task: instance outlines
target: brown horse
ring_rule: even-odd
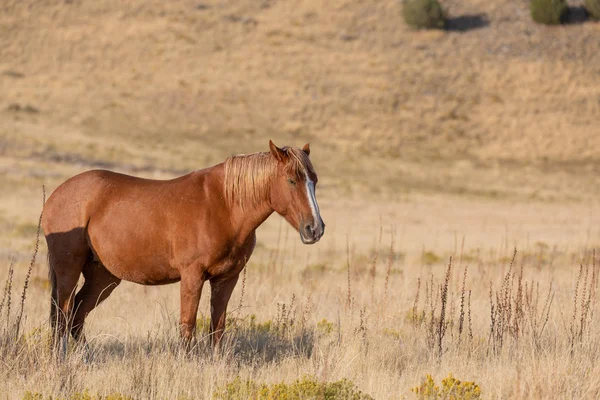
[[[321,218],[315,196],[317,176],[309,158],[310,149],[308,143],[301,149],[289,147],[279,148],[270,141],[270,152],[234,156],[219,164],[172,180],[161,181],[144,179],[102,170],[89,171],[69,179],[56,189],[45,205],[42,224],[49,250],[49,274],[52,288],[51,315],[54,344],[60,336],[64,352],[69,332],[79,342],[86,342],[82,330],[86,316],[124,280],[146,285],[159,285],[181,281],[180,296],[181,305],[180,334],[187,344],[194,337],[197,311],[203,285],[208,280],[211,285],[211,333],[213,345],[219,345],[224,329],[227,305],[240,273],[254,250],[256,238],[255,231],[274,211],[283,216],[299,233],[303,244],[314,244],[323,236],[325,225]],[[83,287],[74,294],[81,273],[85,279]]]

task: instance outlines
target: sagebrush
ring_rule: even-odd
[[[403,2],[402,9],[402,13],[405,21],[410,27],[421,29],[444,29],[446,22],[446,15],[441,5],[438,0],[407,0]]]
[[[530,9],[531,16],[534,21],[541,24],[552,25],[556,25],[563,22],[568,10],[566,0],[531,0]]]
[[[597,21],[600,20],[600,0],[585,0],[585,1],[584,5],[589,17],[592,19]]]

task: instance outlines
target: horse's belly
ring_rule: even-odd
[[[114,275],[123,280],[145,285],[160,285],[178,282],[181,278],[179,271],[166,264],[156,264],[148,262],[132,262],[128,263],[122,262],[114,262],[110,259],[107,261],[100,258],[100,262]]]
[[[145,237],[133,234],[123,236],[119,234],[100,234],[101,230],[97,231],[90,225],[88,232],[95,258],[103,264],[107,270],[120,279],[146,285],[158,285],[176,282],[181,278],[179,270],[171,265],[170,252],[167,244],[162,242],[155,237]]]

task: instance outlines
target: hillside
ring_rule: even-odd
[[[444,1],[452,20],[448,31],[413,32],[404,25],[398,1],[333,0],[265,1],[144,1],[138,0],[91,2],[75,1],[4,1],[0,14],[0,156],[7,175],[35,165],[48,167],[61,178],[60,168],[74,165],[73,171],[98,166],[143,173],[159,170],[171,175],[213,164],[231,153],[265,150],[269,137],[279,143],[300,145],[310,140],[326,186],[350,193],[392,194],[413,191],[471,194],[480,196],[578,200],[593,197],[599,188],[595,175],[600,169],[600,24],[589,22],[558,27],[535,26],[530,20],[526,1]]]

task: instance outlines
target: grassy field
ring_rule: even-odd
[[[589,22],[550,28],[531,23],[526,1],[444,0],[451,19],[448,31],[410,31],[402,20],[398,2],[349,0],[181,1],[56,1],[4,1],[0,7],[0,346],[0,399],[92,398],[187,399],[252,397],[253,385],[285,383],[297,387],[343,391],[342,378],[375,399],[418,398],[414,391],[430,374],[441,391],[448,374],[471,385],[446,380],[464,398],[600,398],[600,350],[598,288],[600,229],[597,223],[600,162],[600,24]],[[269,138],[279,145],[311,143],[311,156],[319,176],[318,200],[328,230],[316,246],[302,246],[297,233],[276,215],[259,228],[257,249],[232,297],[225,354],[212,356],[205,333],[209,288],[201,298],[197,348],[189,355],[178,348],[179,285],[144,287],[124,282],[89,318],[86,331],[93,354],[88,363],[75,347],[63,364],[51,359],[48,349],[49,292],[45,243],[42,237],[35,262],[31,264],[44,185],[48,194],[70,176],[91,168],[105,168],[147,177],[169,178],[222,161],[229,154],[266,151]]]
[[[177,346],[178,284],[162,287],[145,287],[125,283],[88,318],[87,333],[91,341],[92,359],[86,363],[80,349],[73,349],[65,363],[58,363],[49,356],[47,319],[49,295],[43,247],[34,266],[26,294],[24,316],[17,340],[15,325],[18,318],[23,285],[29,262],[15,261],[10,318],[5,300],[2,311],[0,352],[3,366],[0,373],[0,391],[8,398],[20,398],[28,392],[68,397],[87,392],[93,395],[119,394],[136,398],[208,398],[239,377],[259,383],[272,384],[310,377],[319,382],[335,382],[346,378],[375,398],[416,398],[411,389],[420,385],[430,373],[438,385],[450,374],[463,381],[476,382],[483,398],[596,398],[600,393],[597,360],[599,353],[597,286],[599,266],[588,246],[561,245],[553,246],[541,241],[522,247],[513,260],[512,242],[507,236],[491,248],[470,248],[468,239],[445,232],[459,242],[449,246],[440,245],[412,252],[403,247],[404,237],[386,225],[371,238],[372,247],[365,246],[365,240],[334,233],[320,246],[308,249],[300,244],[295,232],[272,221],[261,230],[270,230],[276,240],[262,241],[231,301],[230,323],[224,355],[211,356],[206,334],[208,306],[206,294],[202,297],[198,322],[200,343],[195,351],[188,355]],[[247,398],[230,388],[230,398]]]

